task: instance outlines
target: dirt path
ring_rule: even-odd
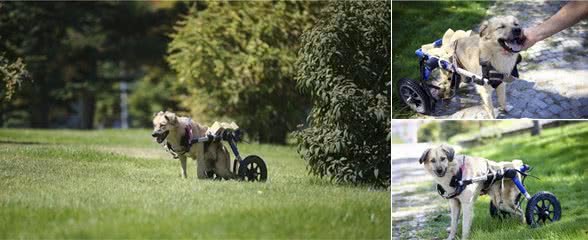
[[[446,207],[445,201],[437,195],[433,187],[432,177],[427,174],[422,166],[417,162],[420,155],[428,146],[428,144],[395,144],[392,148],[392,203],[393,239],[418,239],[417,232],[424,228],[423,223],[427,220],[426,216],[432,212],[438,211]]]

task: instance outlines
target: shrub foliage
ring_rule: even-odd
[[[308,103],[295,89],[295,72],[296,52],[299,48],[298,40],[304,29],[310,27],[314,20],[320,2],[269,2],[207,2],[206,9],[199,11],[194,10],[178,23],[168,49],[169,54],[167,59],[172,69],[176,71],[180,84],[185,85],[190,92],[181,102],[184,108],[191,109],[193,118],[211,121],[226,118],[234,120],[252,137],[262,142],[284,143],[288,132],[292,131],[304,118],[304,110]]]
[[[302,157],[308,161],[310,172],[321,177],[327,176],[336,182],[347,183],[364,183],[382,186],[390,186],[390,64],[391,60],[390,43],[390,2],[382,1],[373,1],[359,2],[347,1],[334,3],[326,9],[321,20],[301,36],[302,47],[297,60],[297,86],[306,94],[311,95],[312,107],[307,128],[297,132],[298,150]]]
[[[14,93],[20,85],[22,81],[28,78],[28,73],[25,68],[25,65],[20,58],[13,62],[9,61],[4,55],[5,54],[0,53],[0,103],[10,101]]]

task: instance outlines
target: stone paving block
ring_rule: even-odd
[[[529,103],[531,103],[541,109],[543,109],[547,107],[548,105],[544,102],[543,101],[543,100],[538,98],[533,100]]]
[[[552,105],[547,109],[551,112],[556,115],[560,114],[564,109],[558,105],[554,104]]]
[[[564,111],[560,113],[559,116],[560,118],[565,119],[572,119],[576,118],[572,115],[571,111]]]
[[[556,115],[555,115],[548,111],[539,111],[538,114],[540,118],[548,119],[549,118],[555,118],[558,116]]]
[[[536,99],[543,99],[547,97],[547,95],[545,93],[541,92],[540,92],[534,96]]]
[[[551,96],[547,96],[544,100],[545,103],[549,105],[555,104],[554,103],[554,101],[552,97]]]
[[[561,95],[556,93],[557,94],[553,94],[552,97],[557,101],[561,101],[565,99],[566,98]]]
[[[563,109],[568,110],[572,108],[572,105],[567,101],[561,101],[559,104]]]
[[[508,114],[505,115],[512,117],[513,118],[520,118],[521,116],[523,111],[519,109],[515,109],[511,110]]]

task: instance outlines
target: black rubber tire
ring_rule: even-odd
[[[421,85],[414,80],[407,78],[401,78],[398,82],[398,92],[402,101],[414,111],[418,113],[426,115],[430,115],[433,109],[432,110],[431,100],[429,96],[425,91]],[[409,100],[409,97],[405,94],[413,95],[410,98],[414,97],[418,97],[417,98]]]
[[[267,179],[267,168],[265,162],[258,156],[254,155],[250,155],[245,158],[239,165],[238,175],[240,180],[247,181],[256,181],[265,182]]]
[[[526,208],[525,217],[528,225],[532,227],[536,227],[546,223],[551,222],[558,221],[561,216],[561,208],[560,204],[555,195],[549,192],[542,191],[535,194],[528,202]]]
[[[506,211],[500,210],[498,210],[493,204],[491,200],[489,206],[490,215],[491,217],[500,219],[504,219],[507,217],[511,217],[511,213]],[[523,195],[519,193],[516,198],[514,203],[518,205],[520,200],[522,196]]]

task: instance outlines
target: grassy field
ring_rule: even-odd
[[[393,118],[411,118],[415,117],[415,113],[406,106],[398,96],[397,87],[395,84],[400,78],[407,77],[414,79],[419,79],[418,60],[414,53],[421,45],[428,44],[442,37],[445,32],[448,28],[456,29],[471,29],[482,22],[487,7],[491,2],[457,1],[445,1],[441,2],[392,2],[392,45],[393,57],[392,61],[393,83],[393,97],[392,101],[393,109]]]
[[[526,185],[531,195],[540,191],[548,191],[554,193],[558,198],[562,207],[561,221],[538,228],[530,228],[527,224],[522,224],[518,218],[513,218],[502,221],[491,218],[489,214],[489,199],[486,195],[479,199],[475,206],[475,217],[472,228],[471,239],[588,239],[588,233],[588,170],[588,123],[581,123],[545,130],[541,135],[532,137],[527,134],[503,139],[491,144],[470,149],[465,154],[484,157],[496,160],[504,160],[521,159],[535,168],[531,173],[541,179],[527,178]],[[448,209],[442,211],[435,217],[430,218],[426,224],[429,228],[417,234],[426,240],[435,237],[447,237],[445,229],[449,224]],[[461,227],[458,234],[461,235]]]
[[[194,163],[190,160],[189,179],[180,178],[179,161],[173,160],[151,138],[148,130],[115,130],[93,131],[1,129],[0,134],[0,239],[15,238],[27,239],[38,238],[211,238],[219,239],[238,238],[329,238],[390,239],[390,192],[372,190],[368,188],[335,185],[307,174],[304,161],[300,159],[293,147],[240,143],[239,148],[243,155],[254,154],[262,156],[267,162],[269,172],[268,183],[196,180]]]

